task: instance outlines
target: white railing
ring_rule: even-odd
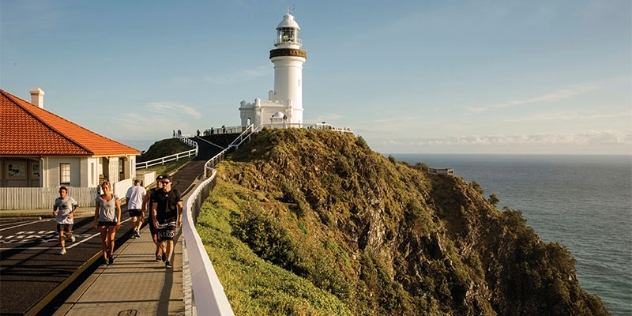
[[[182,142],[191,147],[193,147],[197,148],[198,144],[194,141],[190,139],[188,135],[185,135],[181,134],[179,135],[175,135],[174,137],[179,139]],[[197,151],[196,152],[197,154]]]
[[[246,127],[240,126],[240,130],[244,130],[227,148],[223,150],[218,154],[206,162],[204,166],[204,175],[209,177],[209,172],[212,172],[215,166],[224,159],[225,156],[228,151],[234,148],[238,148],[243,142],[249,139],[252,134],[254,130],[254,125],[250,125]]]
[[[237,149],[243,142],[250,139],[250,137],[254,130],[254,126],[252,125],[248,125],[241,133],[228,147],[229,148],[233,148]]]
[[[230,134],[241,133],[248,127],[239,125],[237,126],[230,126],[214,127],[204,130],[203,135],[205,136],[219,134]]]
[[[348,133],[353,134],[353,132],[350,128],[344,127],[333,127],[332,125],[324,123],[324,124],[319,123],[315,124],[291,123],[284,123],[278,122],[280,123],[262,124],[258,126],[258,127],[254,129],[254,132],[258,132],[265,128],[268,129],[275,129],[294,128],[317,129],[326,130],[330,130],[342,133]]]
[[[192,306],[194,311],[194,315],[209,315],[228,316],[235,315],[226,296],[222,285],[215,271],[201,239],[196,229],[194,223],[197,218],[200,208],[210,193],[215,183],[216,171],[213,169],[211,176],[197,186],[185,201],[184,209],[183,230],[184,240],[188,257],[191,280]]]
[[[161,165],[171,161],[176,161],[183,158],[187,157],[196,156],[198,153],[198,147],[196,146],[195,148],[188,151],[183,152],[163,157],[143,162],[136,163],[136,169],[142,169],[157,165]]]

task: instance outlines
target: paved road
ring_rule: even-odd
[[[53,301],[57,297],[61,300],[71,293],[78,284],[72,284],[74,280],[81,280],[81,272],[90,274],[98,266],[98,262],[94,263],[99,255],[101,248],[100,234],[92,227],[92,217],[77,217],[73,229],[76,238],[75,242],[66,241],[67,255],[59,255],[60,248],[54,219],[7,221],[0,222],[0,285],[0,314],[5,315],[22,315],[41,302],[41,304]],[[131,237],[129,217],[123,206],[123,221],[116,240],[117,247]],[[69,291],[64,297],[63,292]]]

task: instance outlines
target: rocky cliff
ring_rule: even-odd
[[[480,186],[456,176],[429,174],[424,164],[410,165],[372,151],[361,137],[324,130],[286,129],[261,131],[219,165],[217,185],[203,210],[198,227],[237,315],[256,314],[263,310],[248,306],[267,305],[264,310],[271,313],[305,315],[349,314],[356,315],[608,315],[607,311],[598,297],[589,295],[579,287],[573,257],[566,248],[556,243],[544,243],[526,223],[519,210],[497,210],[493,199],[486,199]],[[250,284],[241,283],[249,274],[258,274]],[[303,282],[317,290],[296,289]],[[302,281],[281,282],[284,277]],[[274,265],[263,270],[256,265]],[[265,303],[257,302],[263,295]]]

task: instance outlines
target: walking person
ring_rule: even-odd
[[[140,238],[140,229],[143,223],[144,219],[143,201],[146,194],[145,188],[140,186],[141,180],[136,179],[133,186],[128,189],[126,193],[127,207],[129,215],[132,219],[133,238]]]
[[[102,253],[105,264],[112,264],[114,261],[113,254],[115,242],[115,237],[116,231],[120,228],[121,220],[121,211],[120,202],[117,196],[112,193],[111,190],[109,181],[105,180],[101,185],[102,190],[102,194],[96,198],[96,206],[94,216],[94,228],[100,232],[102,244]]]
[[[59,190],[60,196],[55,199],[53,210],[53,214],[56,218],[57,227],[57,231],[59,235],[59,240],[61,248],[60,254],[62,255],[66,254],[66,250],[65,243],[67,237],[73,242],[75,242],[75,237],[72,233],[72,229],[74,222],[73,216],[78,207],[78,203],[71,197],[67,197],[67,189],[65,186],[61,186]]]
[[[165,241],[166,258],[165,265],[167,269],[173,268],[171,262],[174,246],[173,240],[175,237],[177,228],[182,225],[182,214],[183,204],[180,192],[176,189],[171,188],[171,182],[168,176],[163,176],[162,183],[164,188],[155,192],[152,197],[152,212],[154,217],[153,224],[157,229],[157,233],[158,241]]]
[[[166,256],[164,242],[158,241],[157,234],[157,229],[154,225],[154,217],[151,208],[151,198],[153,194],[157,191],[162,191],[163,184],[162,183],[163,175],[156,176],[156,187],[149,189],[149,192],[145,195],[143,200],[142,211],[148,210],[149,215],[148,216],[149,218],[148,223],[153,242],[156,246],[155,256],[157,261],[166,261]]]

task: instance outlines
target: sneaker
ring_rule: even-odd
[[[76,238],[75,239],[74,233],[73,235],[72,233],[70,238],[72,242],[75,242]]]
[[[140,238],[140,231],[139,230],[135,230],[135,236],[138,238]]]
[[[114,259],[112,255],[110,255],[109,258],[109,264],[113,264],[114,263]]]
[[[156,261],[161,261],[162,260],[162,256],[160,254],[156,254]]]
[[[64,248],[62,248],[61,252],[60,250],[60,255],[65,255],[66,253],[66,249]]]
[[[108,258],[102,258],[103,262],[102,264],[107,266],[109,263]]]
[[[166,258],[166,255],[163,251],[161,258],[162,261],[164,262],[168,262]]]
[[[165,264],[166,269],[171,269],[172,267],[171,263],[169,262],[171,261],[166,261]]]

